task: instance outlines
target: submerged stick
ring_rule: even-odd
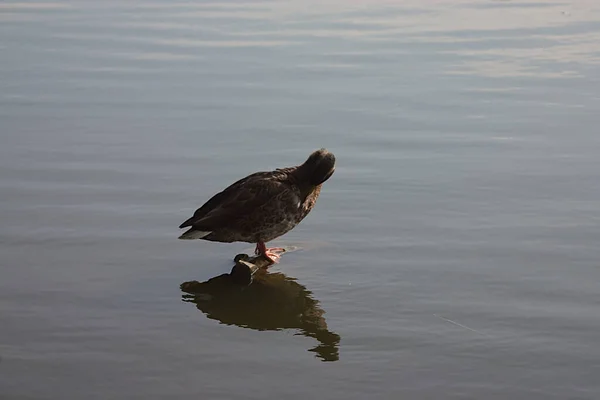
[[[248,285],[252,283],[254,275],[259,271],[266,271],[271,264],[271,262],[263,256],[250,257],[246,254],[239,254],[234,258],[235,264],[229,274],[225,273],[221,275],[212,278],[205,282],[193,281],[185,282],[180,285],[181,290],[190,293],[203,293],[209,291],[220,291],[230,289],[234,287]]]
[[[255,256],[250,256],[246,254],[239,254],[234,257],[235,264],[229,274],[226,273],[213,278],[206,282],[191,281],[180,284],[181,290],[191,293],[200,291],[205,285],[210,284],[214,287],[216,284],[228,286],[232,284],[239,285],[248,285],[252,283],[254,275],[261,271],[265,271],[274,264],[263,255]],[[290,247],[279,253],[280,254],[298,249],[295,247]]]
[[[251,257],[246,254],[239,254],[234,258],[235,264],[229,275],[234,282],[241,284],[251,284],[253,275],[262,270],[267,270],[273,263],[263,255]]]

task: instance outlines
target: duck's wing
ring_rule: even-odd
[[[197,221],[201,219],[221,204],[227,203],[232,198],[234,198],[236,193],[249,181],[263,177],[268,176],[271,172],[257,172],[235,182],[222,191],[216,194],[212,197],[203,205],[194,212],[193,216],[182,223],[179,227],[181,229],[192,225]]]
[[[276,198],[286,197],[286,193],[291,192],[291,188],[285,180],[285,175],[274,171],[253,174],[233,184],[214,196],[195,212],[193,217],[181,224],[180,228],[191,226],[194,230],[205,231],[210,231],[233,224],[241,217],[252,213]]]
[[[268,213],[272,203],[281,201],[285,203],[294,195],[290,186],[284,182],[273,180],[263,180],[261,181],[251,181],[245,184],[243,189],[236,192],[201,218],[197,220],[192,224],[191,229],[203,232],[209,232],[224,228],[238,229],[244,220],[257,218],[262,219],[259,214],[264,210]]]

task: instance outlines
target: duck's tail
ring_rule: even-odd
[[[200,231],[193,228],[192,228],[182,234],[178,239],[187,240],[201,239],[207,236],[213,232],[209,231]]]

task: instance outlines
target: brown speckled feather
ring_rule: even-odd
[[[269,241],[284,234],[295,227],[313,208],[321,190],[321,183],[333,174],[333,164],[327,169],[307,160],[305,164],[295,167],[285,168],[267,172],[257,172],[234,183],[221,192],[215,195],[196,211],[193,216],[180,225],[180,228],[191,227],[179,238],[186,239],[202,239],[211,241],[228,242],[240,241],[254,243]]]
[[[263,178],[268,178],[273,172],[257,172],[239,180],[215,195],[210,199],[201,207],[195,211],[194,215],[179,226],[180,229],[186,227],[194,225],[209,213],[222,206],[232,202],[232,200],[239,196],[243,195],[244,189],[252,185],[252,183]]]

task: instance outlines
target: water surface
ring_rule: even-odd
[[[441,399],[595,399],[600,398],[598,333],[600,329],[599,211],[600,7],[595,1],[390,1],[194,2],[153,0],[148,2],[80,1],[2,2],[0,8],[0,397],[9,399],[108,398],[306,399]],[[229,271],[234,254],[251,251],[252,245],[178,241],[178,225],[215,192],[248,173],[300,163],[319,146],[335,152],[339,164],[312,213],[300,226],[274,243],[303,249],[286,255],[259,287],[225,296],[197,297],[179,290],[184,281],[206,282]]]

